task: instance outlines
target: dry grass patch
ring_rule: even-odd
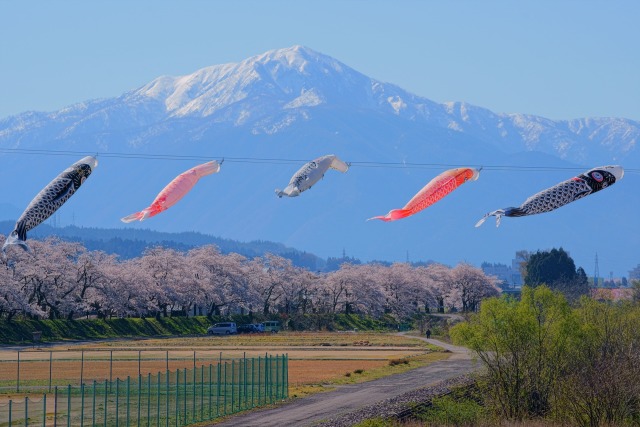
[[[269,347],[273,348],[282,347],[337,347],[346,346],[369,347],[405,347],[436,348],[425,342],[412,337],[383,333],[322,332],[282,332],[275,334],[244,334],[228,336],[211,336],[136,340],[108,341],[97,343],[88,343],[80,347],[90,349],[121,349],[164,350],[174,348],[187,348],[191,349],[229,347]],[[68,345],[61,345],[53,349],[68,349]],[[74,346],[75,349],[81,348]]]
[[[447,358],[449,354],[441,352],[430,352],[409,358],[407,364],[390,365],[389,360],[370,361],[358,360],[332,361],[304,360],[297,361],[293,360],[289,362],[289,396],[294,397],[301,397],[311,394],[331,389],[336,385],[358,383],[372,380],[408,371]],[[357,374],[356,370],[364,370]],[[346,372],[352,375],[346,376]]]

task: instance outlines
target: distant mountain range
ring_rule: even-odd
[[[473,223],[487,211],[520,203],[529,195],[594,166],[613,163],[638,169],[640,122],[621,118],[592,118],[558,121],[522,114],[499,114],[477,106],[456,102],[440,104],[363,75],[339,61],[300,45],[267,52],[238,63],[209,66],[184,77],[160,77],[119,97],[82,102],[56,112],[29,112],[0,119],[0,154],[5,196],[0,208],[0,219],[15,219],[33,196],[54,176],[80,155],[51,155],[51,151],[99,153],[100,165],[84,186],[60,211],[60,223],[91,227],[122,228],[119,218],[147,206],[172,177],[205,159],[226,159],[219,174],[203,178],[190,194],[170,210],[141,224],[127,225],[132,229],[149,228],[165,232],[195,231],[241,241],[270,240],[326,257],[346,251],[358,258],[395,260],[430,259],[450,264],[463,260],[479,265],[482,261],[509,262],[516,250],[564,247],[587,272],[593,271],[593,260],[597,251],[601,270],[623,275],[640,262],[636,249],[640,241],[640,228],[633,214],[640,201],[636,188],[637,173],[630,173],[616,186],[553,213],[528,218],[506,219],[498,230],[489,225],[474,230]],[[365,219],[404,205],[432,176],[454,165],[486,166],[481,177],[417,216],[393,223],[365,223]],[[329,171],[322,182],[296,199],[277,199],[272,190],[283,187],[303,162],[332,152],[353,165],[345,175]]]
[[[217,237],[195,232],[186,232],[176,233],[160,232],[148,229],[108,229],[93,227],[79,227],[70,225],[62,227],[54,227],[48,223],[44,223],[32,231],[30,238],[43,239],[54,236],[69,241],[82,243],[87,249],[101,251],[118,255],[122,259],[128,259],[141,256],[148,247],[161,246],[181,251],[187,251],[196,247],[207,245],[214,245],[219,248],[222,253],[238,253],[249,259],[263,256],[267,253],[275,254],[291,260],[294,265],[314,271],[321,271],[335,266],[323,259],[313,254],[287,247],[279,243],[264,241],[241,242]],[[0,221],[0,233],[6,235],[11,232],[14,226],[14,222],[8,221]]]

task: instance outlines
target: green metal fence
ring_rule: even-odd
[[[262,405],[273,403],[288,396],[288,359],[287,355],[275,356],[238,359],[200,367],[139,376],[132,378],[109,380],[76,386],[55,387],[52,393],[45,394],[37,398],[28,395],[11,399],[0,404],[0,427],[25,426],[56,426],[105,427],[109,426],[164,427],[178,427],[209,420]]]
[[[4,351],[0,353],[0,394],[28,392],[52,392],[54,386],[79,385],[94,379],[100,381],[108,380],[112,381],[116,378],[134,377],[163,371],[195,367],[223,361],[223,353],[218,350],[207,349],[191,350],[150,350],[146,349],[124,350],[83,349],[75,350],[71,348],[66,350],[32,350]],[[235,356],[226,353],[225,359],[244,357],[243,352],[237,351]]]

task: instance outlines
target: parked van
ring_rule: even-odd
[[[207,335],[225,335],[236,334],[238,333],[236,323],[230,322],[225,322],[221,323],[217,323],[209,327],[207,331]]]
[[[269,332],[276,333],[280,331],[280,323],[277,321],[266,321],[261,324],[264,326],[264,332]]]

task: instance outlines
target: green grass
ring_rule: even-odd
[[[182,335],[203,335],[212,322],[204,316],[196,317],[179,317],[161,318],[101,319],[57,320],[34,320],[0,321],[0,344],[28,344],[33,342],[33,331],[42,331],[41,341],[46,342],[69,340],[90,340],[129,337],[144,337]]]
[[[33,332],[42,331],[41,342],[48,342],[70,340],[93,340],[126,337],[161,337],[187,335],[203,335],[211,324],[220,321],[229,321],[230,319],[215,318],[211,319],[204,316],[180,317],[105,319],[47,320],[22,319],[9,321],[0,320],[0,344],[29,344],[33,342]],[[338,314],[329,315],[299,315],[288,320],[290,330],[359,331],[387,331],[395,328],[391,319],[385,318],[377,320],[367,316]],[[247,316],[236,315],[230,320],[239,323],[250,323],[258,320]]]

